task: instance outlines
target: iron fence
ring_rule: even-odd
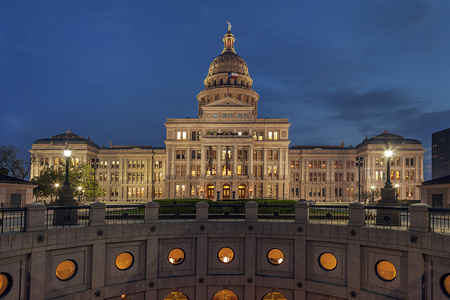
[[[12,233],[21,232],[25,231],[26,208],[0,208],[0,234],[7,233]]]
[[[442,208],[429,208],[429,215],[430,225],[429,227],[431,232],[449,233],[450,231],[450,209]]]
[[[281,205],[273,204],[262,204],[258,206],[258,214],[257,216],[258,220],[271,221],[290,221],[295,219],[295,206],[288,204],[279,204]]]
[[[174,221],[178,220],[182,221],[189,220],[196,220],[196,204],[169,204],[167,205],[160,205],[159,210],[159,220],[169,220]]]
[[[348,206],[344,205],[309,205],[309,223],[319,223],[341,225],[347,225],[348,223],[349,210]]]
[[[369,227],[392,228],[405,229],[406,231],[409,227],[410,220],[409,215],[409,211],[407,207],[402,207],[394,206],[396,207],[384,206],[365,206],[365,226]]]
[[[245,204],[210,204],[208,210],[208,218],[211,220],[244,220],[245,218]]]
[[[107,205],[105,213],[105,220],[107,224],[125,224],[144,223],[145,217],[145,205]]]
[[[57,228],[78,227],[89,226],[89,220],[90,206],[48,206],[46,212],[45,220],[46,228]]]

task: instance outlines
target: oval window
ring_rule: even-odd
[[[218,258],[221,262],[226,264],[231,262],[234,258],[234,252],[231,248],[227,247],[223,247],[225,248],[221,248],[218,253]]]
[[[443,292],[446,296],[450,298],[450,273],[447,273],[442,276],[440,280],[440,285]]]
[[[168,255],[168,262],[174,265],[180,264],[184,261],[185,255],[184,251],[183,250],[179,248],[175,248],[170,251]]]
[[[237,295],[233,292],[229,290],[222,290],[218,292],[213,296],[212,300],[238,300],[238,299]]]
[[[189,300],[189,299],[184,293],[180,292],[173,292],[164,297],[164,300]]]
[[[0,273],[0,298],[7,295],[11,289],[12,285],[12,278],[9,274],[5,273]]]
[[[332,254],[327,252],[323,253],[319,256],[319,264],[323,269],[327,271],[331,271],[335,269],[337,266],[337,261],[336,257]]]
[[[279,249],[275,249],[277,248],[273,249],[272,249],[268,252],[267,257],[269,262],[274,265],[279,265],[284,262],[284,253]]]
[[[272,292],[267,294],[261,299],[264,300],[287,300],[287,298],[283,295],[280,293],[276,292]]]
[[[75,262],[71,260],[65,260],[58,265],[56,269],[56,276],[58,279],[63,281],[68,280],[74,277],[76,273],[77,269],[77,266]]]
[[[134,257],[131,253],[127,252],[122,252],[124,253],[120,253],[116,258],[115,263],[116,267],[120,270],[126,270],[130,268],[131,268],[134,262]]]
[[[387,281],[391,281],[395,279],[396,277],[396,268],[391,262],[384,260],[377,262],[375,269],[376,269],[376,273],[382,280]]]

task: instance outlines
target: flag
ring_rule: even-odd
[[[228,74],[228,78],[231,79],[237,79],[238,77],[238,73],[233,72],[229,72]]]

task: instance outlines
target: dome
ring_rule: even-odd
[[[221,73],[235,72],[241,75],[249,76],[248,68],[246,63],[243,58],[236,54],[230,51],[227,51],[216,57],[210,65],[208,73],[208,76],[210,76]]]
[[[356,148],[359,148],[365,145],[372,144],[390,144],[394,145],[403,144],[421,144],[420,141],[412,139],[406,139],[402,136],[391,133],[386,130],[385,132],[374,137],[367,139],[366,137],[363,142],[356,146]]]
[[[66,143],[71,144],[86,144],[92,146],[96,148],[100,147],[94,143],[90,138],[87,138],[87,139],[73,133],[69,130],[64,133],[52,136],[51,138],[40,139],[34,142],[33,144],[44,144],[61,145],[65,145]]]

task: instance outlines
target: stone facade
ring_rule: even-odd
[[[390,149],[394,151],[390,176],[394,184],[398,184],[398,199],[420,199],[420,194],[417,187],[423,180],[423,147],[419,141],[404,138],[387,131],[374,137],[364,139],[357,147],[333,146],[290,146],[288,119],[257,118],[259,96],[252,88],[253,81],[250,76],[247,65],[234,49],[235,38],[229,29],[224,38],[224,48],[221,54],[212,61],[205,81],[205,89],[198,94],[198,118],[167,119],[165,148],[156,148],[149,146],[122,146],[98,147],[90,138],[86,139],[69,132],[34,142],[30,153],[41,155],[41,161],[33,164],[31,177],[38,176],[41,169],[48,165],[58,165],[63,161],[62,151],[69,146],[72,150],[75,163],[99,159],[99,167],[96,175],[100,186],[105,191],[101,201],[145,202],[160,198],[247,199],[262,198],[308,200],[320,202],[352,202],[358,200],[358,194],[383,187],[386,174],[386,161],[384,151]],[[357,158],[363,162],[359,169]]]

